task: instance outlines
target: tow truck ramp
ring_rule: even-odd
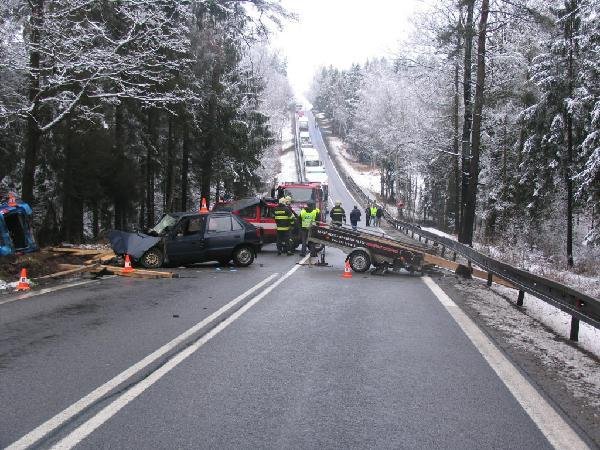
[[[431,264],[426,264],[425,254],[422,249],[389,237],[381,236],[361,229],[355,230],[346,226],[334,226],[323,223],[316,223],[311,226],[309,234],[309,242],[339,248],[348,255],[347,259],[353,271],[360,273],[366,272],[372,266],[376,267],[370,273],[382,275],[389,270],[399,272],[402,268],[412,275],[418,272],[421,276]]]

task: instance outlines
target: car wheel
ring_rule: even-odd
[[[349,263],[354,272],[362,273],[367,271],[371,265],[371,260],[369,255],[365,251],[359,250],[351,253],[349,257]]]
[[[143,267],[150,269],[155,269],[160,267],[163,265],[164,259],[162,251],[158,248],[154,247],[145,252],[142,257],[140,261]]]
[[[249,266],[253,262],[255,257],[254,252],[252,248],[248,246],[242,246],[235,249],[233,253],[233,260],[235,265],[240,267],[244,267]]]

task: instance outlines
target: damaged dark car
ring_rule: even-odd
[[[253,263],[257,252],[261,245],[260,230],[229,212],[214,212],[203,214],[187,213],[171,213],[164,215],[158,223],[146,233],[131,233],[115,230],[109,234],[110,244],[117,255],[128,255],[136,262],[147,268],[157,268],[164,266],[188,265],[205,262],[216,261],[222,264],[228,264],[231,260],[236,266],[245,267]]]

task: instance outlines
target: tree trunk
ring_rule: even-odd
[[[566,188],[566,241],[567,263],[568,267],[572,268],[574,264],[573,255],[573,192],[572,169],[574,144],[573,141],[573,121],[572,114],[567,109],[566,113],[566,122],[567,153],[564,171],[564,176]],[[569,96],[572,96],[574,76],[574,49],[577,45],[575,41],[577,14],[578,5],[576,0],[570,0],[570,13],[568,18],[565,23],[566,31],[565,36],[567,40],[568,54]]]
[[[115,107],[115,142],[113,150],[115,164],[120,164],[124,161],[123,151],[125,143],[124,132],[124,107],[123,103],[121,103]],[[114,213],[114,229],[121,230],[125,229],[126,221],[126,206],[118,187],[120,183],[118,179],[115,188],[116,192],[113,193]]]
[[[462,144],[461,167],[462,172],[461,181],[461,210],[460,219],[459,242],[471,244],[471,238],[465,235],[465,231],[469,226],[472,230],[473,222],[467,223],[467,206],[466,201],[468,197],[470,173],[471,142],[470,142],[473,113],[471,103],[471,93],[472,71],[471,63],[472,55],[472,47],[474,31],[473,28],[473,16],[475,0],[470,0],[466,2],[467,8],[467,14],[465,26],[465,43],[464,66],[463,85],[464,107],[464,116],[462,138]]]
[[[149,141],[146,150],[146,227],[152,227],[155,223],[155,160],[157,152],[159,136],[158,123],[158,111],[154,108],[150,108],[147,115],[147,120]]]
[[[181,179],[181,211],[187,211],[188,207],[188,191],[189,169],[190,149],[191,145],[189,131],[189,125],[187,122],[188,118],[184,118],[183,141],[182,156]]]
[[[173,212],[173,186],[175,150],[175,129],[174,116],[169,114],[168,136],[166,166],[165,171],[165,212]]]
[[[454,200],[454,232],[458,235],[460,228],[461,200],[460,196],[461,192],[460,158],[459,125],[459,109],[460,105],[459,78],[459,71],[460,67],[459,63],[462,44],[460,29],[462,25],[462,16],[459,20],[457,36],[456,57],[454,72],[454,96],[453,125],[454,129],[453,144],[453,148],[455,155],[453,158],[453,166],[454,178],[453,182]]]
[[[482,0],[480,17],[477,56],[477,69],[472,132],[471,145],[471,155],[469,167],[469,177],[468,192],[466,200],[465,214],[462,227],[463,235],[462,243],[472,245],[473,239],[473,227],[475,222],[476,202],[478,186],[481,134],[482,114],[484,100],[485,82],[485,74],[486,66],[485,61],[487,30],[487,21],[489,13],[489,0]]]
[[[31,108],[27,122],[27,143],[25,154],[22,178],[22,189],[21,196],[24,201],[30,203],[34,202],[35,171],[37,164],[41,134],[39,127],[39,98],[41,74],[41,63],[39,47],[41,40],[41,35],[44,23],[44,0],[35,0],[30,2],[31,9],[30,24],[30,46],[31,50],[29,56],[30,71],[29,72],[29,89],[28,96]]]

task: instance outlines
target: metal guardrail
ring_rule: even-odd
[[[294,149],[295,153],[295,160],[297,181],[301,183],[305,181],[304,179],[302,167],[301,162],[301,154],[300,156],[301,149],[301,145],[300,141],[298,120],[297,119],[295,111],[293,114],[294,127],[295,133],[294,137],[295,143]]]
[[[386,211],[384,215],[385,220],[399,230],[419,236],[436,243],[442,246],[442,258],[447,249],[466,258],[469,263],[473,263],[488,272],[488,287],[492,282],[492,274],[513,284],[519,291],[517,305],[522,306],[525,291],[530,294],[555,307],[571,315],[570,340],[578,341],[579,325],[580,320],[600,330],[600,300],[587,295],[567,286],[512,266],[483,254],[468,246],[448,238],[422,229],[417,225],[395,219]],[[374,201],[363,191],[345,171],[330,148],[327,139],[323,139],[329,154],[347,188],[352,191],[357,201],[361,202],[363,206]]]

